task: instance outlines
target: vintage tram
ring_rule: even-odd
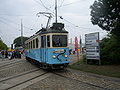
[[[34,34],[36,35],[31,36],[25,43],[25,47],[26,47],[25,51],[25,55],[27,60],[32,61],[38,64],[39,64],[40,67],[44,69],[55,69],[66,68],[69,63],[70,63],[69,59],[69,55],[68,40],[68,33],[64,28],[64,24],[62,23],[53,23],[52,27],[48,28],[43,28],[36,33]]]

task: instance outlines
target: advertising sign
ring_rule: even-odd
[[[99,41],[99,32],[95,33],[93,33],[87,34],[85,36],[85,40],[86,54],[86,58],[89,59],[93,59],[100,60],[100,54]]]

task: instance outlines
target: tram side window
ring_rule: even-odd
[[[29,43],[27,43],[27,49],[29,49]]]
[[[36,38],[36,48],[38,48],[38,38]]]
[[[27,49],[27,44],[25,44],[25,49]]]
[[[44,46],[44,43],[43,36],[41,36],[41,48],[45,47]]]
[[[35,48],[35,40],[33,40],[33,48]]]
[[[31,42],[31,50],[32,48],[32,40]]]
[[[30,50],[30,41],[28,47]]]
[[[26,50],[26,43],[24,47]]]
[[[50,36],[47,36],[47,47],[50,47]]]
[[[25,44],[25,49],[27,49],[27,44]]]

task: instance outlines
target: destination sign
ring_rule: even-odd
[[[97,32],[98,33],[93,33],[87,34],[85,35],[85,39],[86,53],[86,58],[89,59],[93,59],[100,60],[100,55],[99,42],[99,33]]]

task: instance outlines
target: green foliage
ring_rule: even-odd
[[[120,0],[96,0],[90,8],[91,8],[91,23],[92,21],[93,25],[97,25],[104,30],[109,31],[111,35],[112,36],[107,37],[109,38],[104,38],[101,42],[100,44],[101,48],[101,59],[103,64],[120,64]]]
[[[19,47],[22,46],[21,39],[22,38],[23,40],[23,46],[25,42],[28,38],[29,37],[18,37],[14,40],[13,44],[14,42],[15,46],[15,47]]]
[[[115,35],[111,35],[110,37],[106,38],[103,39],[100,44],[101,52],[101,59],[103,64],[120,64],[120,42],[117,40]]]
[[[0,40],[0,50],[6,50],[7,49],[7,45],[5,43],[4,44],[2,40]]]
[[[97,25],[103,29],[104,30],[112,32],[110,33],[116,35],[117,37],[116,39],[120,40],[120,0],[96,0],[92,6],[90,7],[91,9],[91,14],[92,18],[91,16],[91,23],[92,21],[93,25]]]

